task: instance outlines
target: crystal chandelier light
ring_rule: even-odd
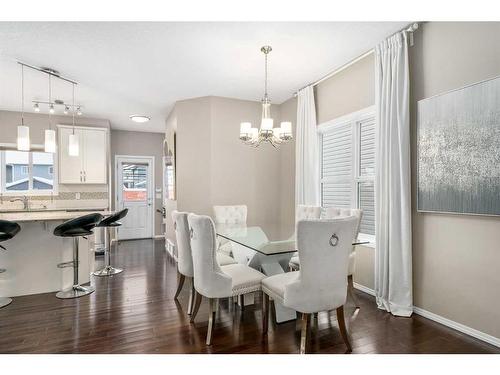
[[[275,149],[279,144],[293,140],[291,122],[281,122],[281,126],[277,128],[272,127],[274,122],[271,116],[271,103],[269,99],[267,90],[268,72],[268,55],[272,50],[271,46],[263,46],[261,49],[265,56],[265,89],[264,96],[262,100],[262,118],[260,128],[253,128],[251,122],[242,122],[240,125],[240,140],[249,145],[257,147],[263,142],[269,142]]]

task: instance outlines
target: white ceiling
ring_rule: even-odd
[[[269,63],[269,91],[272,102],[278,104],[290,98],[295,90],[317,79],[368,50],[384,38],[408,24],[410,22],[347,22],[241,23],[205,22],[123,23],[114,22],[94,23],[72,22],[62,23],[0,22],[0,110],[20,110],[20,68],[14,61],[19,60],[35,65],[50,67],[79,82],[76,92],[78,102],[84,105],[85,116],[109,119],[113,129],[164,132],[165,119],[176,100],[212,95],[260,101],[263,91],[263,57],[259,47],[269,43],[273,48]],[[47,77],[41,74],[25,70],[25,106],[32,112],[32,99],[47,99]],[[53,80],[53,98],[59,98],[69,102],[71,98],[71,88],[69,84]],[[133,123],[127,118],[131,114],[143,114],[151,117],[151,121],[144,124]]]

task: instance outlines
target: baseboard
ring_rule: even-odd
[[[153,238],[154,240],[158,240],[163,239],[166,237],[163,235],[154,235]]]
[[[418,307],[413,308],[414,313],[423,317],[431,320],[448,327],[475,338],[500,348],[500,338],[495,337],[462,324],[451,320],[431,312]],[[355,288],[370,295],[375,296],[375,291],[367,287],[357,283],[353,283],[354,288]]]
[[[359,290],[370,295],[375,296],[375,292],[374,290],[367,287],[363,285],[359,284],[355,282],[353,282],[353,284],[354,288]]]
[[[462,324],[451,320],[418,307],[414,307],[414,313],[431,320],[446,326],[490,344],[500,348],[500,338],[495,337]]]

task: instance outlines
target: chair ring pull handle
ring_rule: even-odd
[[[330,238],[329,242],[330,246],[334,247],[338,244],[339,238],[335,233],[334,233]]]

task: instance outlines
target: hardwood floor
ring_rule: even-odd
[[[227,302],[222,300],[215,328],[212,347],[205,347],[205,341],[208,319],[208,301],[204,300],[194,324],[190,324],[186,313],[189,287],[185,285],[178,304],[173,300],[177,279],[175,263],[165,254],[162,241],[143,240],[121,242],[119,251],[114,255],[113,264],[125,269],[124,273],[108,278],[91,278],[97,290],[91,296],[72,300],[58,300],[54,293],[17,297],[11,305],[0,310],[0,353],[298,353],[300,321],[280,324],[269,324],[268,340],[262,340],[260,298],[256,298],[256,305],[246,307],[243,313],[236,306],[229,310]],[[356,290],[361,309],[353,315],[354,307],[348,304],[346,308],[346,321],[354,353],[500,353],[499,349],[421,317],[396,318],[377,309],[372,297]],[[335,319],[335,314],[320,313],[318,321],[312,321],[313,327],[308,349],[308,353],[343,353],[345,349]],[[54,273],[58,271],[54,264]]]

